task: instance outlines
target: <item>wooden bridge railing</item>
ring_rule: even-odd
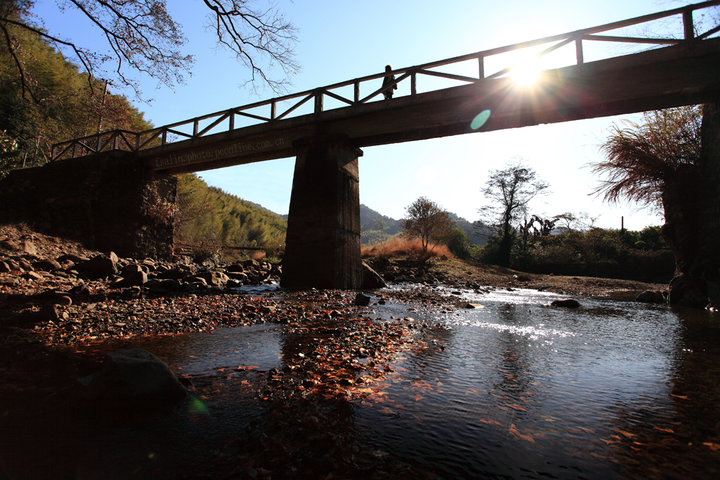
[[[574,44],[575,51],[571,61],[562,66],[580,65],[585,62],[586,42],[609,42],[663,46],[702,41],[720,32],[720,24],[701,33],[697,33],[694,13],[720,5],[720,0],[711,0],[696,4],[576,31],[510,45],[415,66],[392,70],[395,80],[387,86],[378,88],[378,84],[389,72],[383,72],[314,89],[228,109],[140,132],[116,130],[67,141],[52,145],[51,161],[111,150],[136,151],[222,132],[232,131],[241,126],[273,122],[311,113],[317,114],[337,108],[348,108],[378,100],[381,94],[399,84],[409,85],[408,92],[397,96],[417,96],[420,79],[430,77],[466,84],[479,83],[487,79],[502,77],[510,74],[515,65],[505,67],[488,74],[488,60],[495,60],[502,55],[544,46],[541,51],[533,53],[533,57],[542,57]],[[671,31],[662,37],[652,37],[604,34],[629,27],[648,24],[663,19],[677,19],[675,28],[682,26],[680,33]],[[473,73],[455,73],[439,71],[441,67],[460,66],[463,72],[468,70],[468,62],[474,63]],[[340,106],[329,108],[325,105],[325,98],[339,102]],[[440,90],[448,86],[436,87],[425,85],[424,91]],[[618,57],[628,53],[616,55],[606,55],[602,58]],[[361,94],[362,88],[369,89],[369,93]],[[352,93],[343,93],[348,88],[352,86]],[[240,126],[238,120],[246,123]]]

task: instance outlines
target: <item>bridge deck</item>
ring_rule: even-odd
[[[404,142],[473,132],[471,122],[478,113],[489,110],[489,119],[478,131],[485,131],[635,112],[717,100],[720,93],[720,40],[717,36],[720,25],[699,34],[692,14],[720,4],[720,0],[706,2],[595,27],[393,71],[397,84],[409,86],[409,94],[399,94],[391,100],[380,100],[382,73],[207,115],[142,132],[114,131],[61,143],[53,147],[53,159],[85,155],[105,150],[120,149],[137,151],[151,169],[171,173],[197,171],[239,164],[296,156],[298,142],[322,135],[344,137],[357,147]],[[508,76],[511,66],[487,75],[487,59],[519,50],[544,47],[537,57],[574,47],[574,63],[544,71],[540,82],[533,88],[519,88]],[[631,45],[650,45],[654,50],[586,62],[583,44],[590,42],[621,42]],[[622,29],[676,16],[681,18],[682,32],[671,32],[661,38],[644,38],[629,36]],[[419,77],[441,79],[462,85],[419,93]],[[475,74],[451,72],[446,69],[474,63]],[[236,119],[257,123],[237,129]],[[325,101],[340,104],[340,108],[328,109]]]

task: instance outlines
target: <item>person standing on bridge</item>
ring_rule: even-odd
[[[385,76],[382,83],[382,89],[389,85],[393,83],[395,79],[394,75],[387,73],[392,71],[392,67],[389,63],[385,68],[386,75]],[[382,92],[386,101],[392,98],[394,92],[393,91],[397,89],[397,83],[390,88]]]

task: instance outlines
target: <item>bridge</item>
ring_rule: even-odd
[[[141,132],[115,130],[56,144],[51,154],[54,161],[120,150],[132,152],[145,169],[160,174],[175,174],[296,156],[288,226],[283,284],[290,287],[358,288],[361,279],[358,162],[363,147],[636,112],[716,101],[720,98],[720,24],[702,30],[699,18],[720,4],[720,0],[713,0],[608,24],[392,71],[393,82],[383,87],[385,72],[205,115]],[[533,86],[519,86],[512,77],[518,52],[525,52],[544,67]],[[628,33],[634,28],[646,30],[662,29],[663,35],[651,36]],[[619,52],[595,48],[598,44],[622,45]],[[394,98],[384,100],[384,92],[397,88]]]

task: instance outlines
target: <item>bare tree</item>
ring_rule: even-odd
[[[502,264],[509,264],[512,247],[514,240],[514,230],[515,224],[522,214],[526,214],[529,202],[539,194],[549,188],[546,183],[538,179],[535,171],[519,163],[514,165],[509,165],[505,169],[492,171],[483,192],[490,202],[487,206],[481,209],[481,213],[488,217],[496,229],[496,234],[499,239],[498,261]]]
[[[106,74],[113,75],[123,84],[129,86],[139,93],[138,86],[128,75],[129,71],[141,72],[169,86],[182,81],[184,73],[189,71],[193,58],[182,51],[187,42],[180,26],[167,11],[165,0],[64,0],[58,3],[60,10],[73,9],[80,12],[102,33],[106,44],[92,49],[84,48],[71,39],[64,39],[43,28],[42,20],[33,16],[32,9],[36,0],[0,0],[0,36],[13,59],[22,85],[23,95],[33,96],[34,79],[30,77],[25,66],[21,30],[45,38],[61,51],[71,53],[90,78]],[[296,40],[295,29],[275,8],[255,9],[251,0],[202,0],[213,23],[218,43],[230,49],[250,71],[249,82],[260,81],[277,91],[287,84],[287,74],[296,69],[292,48]],[[268,73],[272,67],[280,67],[285,75],[277,81]],[[113,73],[105,70],[110,65]]]
[[[429,242],[445,233],[451,226],[451,222],[447,211],[443,210],[435,203],[425,197],[420,197],[406,208],[407,216],[402,222],[404,233],[410,237],[417,237],[421,239],[423,254],[427,253]]]

